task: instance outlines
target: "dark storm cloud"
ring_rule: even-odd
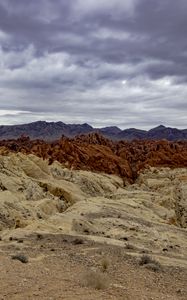
[[[46,119],[51,120],[61,119],[70,122],[87,122],[99,126],[112,125],[149,127],[162,123],[170,125],[183,127],[187,126],[185,117],[187,92],[186,84],[187,46],[186,32],[187,24],[187,0],[153,0],[86,0],[40,0],[36,1],[22,0],[1,0],[0,5],[0,113],[1,123],[22,122],[26,120]]]

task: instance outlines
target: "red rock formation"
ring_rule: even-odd
[[[131,182],[136,178],[138,173],[143,169],[149,166],[187,167],[187,142],[169,142],[164,140],[160,141],[139,141],[127,142],[123,141],[117,142],[113,142],[96,133],[91,134],[80,136],[73,139],[69,139],[63,136],[60,140],[50,143],[45,142],[41,140],[36,140],[32,141],[27,137],[22,137],[16,140],[0,141],[0,147],[15,152],[21,152],[27,154],[32,153],[44,159],[49,159],[49,164],[56,160],[70,168],[102,172],[110,174],[115,174],[127,179]]]

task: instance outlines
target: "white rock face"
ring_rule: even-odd
[[[126,247],[131,254],[135,255],[145,252],[151,253],[167,264],[185,265],[187,256],[187,169],[178,169],[172,170],[168,168],[157,169],[151,168],[140,175],[134,185],[123,186],[123,182],[119,177],[102,174],[98,174],[85,171],[71,171],[56,162],[50,166],[44,161],[32,155],[12,154],[8,156],[0,156],[0,236],[7,240],[10,235],[21,236],[40,231],[55,233],[61,233],[82,236],[88,239]]]

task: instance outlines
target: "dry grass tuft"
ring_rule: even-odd
[[[157,262],[155,263],[150,263],[146,265],[146,268],[150,270],[155,272],[159,272],[161,269],[161,265]]]
[[[102,272],[106,272],[108,270],[110,263],[109,259],[105,257],[104,257],[101,262],[101,270]]]
[[[82,285],[84,286],[93,288],[97,290],[101,290],[106,289],[109,285],[109,281],[106,275],[98,271],[89,271],[85,273],[82,279]]]
[[[155,271],[159,271],[161,270],[161,266],[159,262],[152,258],[151,256],[147,255],[143,255],[139,261],[139,265],[142,266],[147,266],[145,267],[151,270],[157,272]]]
[[[18,260],[23,263],[28,263],[28,257],[23,254],[15,254],[17,255],[13,255],[11,258],[14,260]]]
[[[125,246],[126,249],[131,250],[135,249],[135,247],[131,244],[127,243]]]

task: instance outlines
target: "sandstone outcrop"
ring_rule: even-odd
[[[124,187],[122,178],[112,175],[102,174],[86,171],[69,169],[56,161],[49,165],[47,161],[32,154],[11,153],[7,155],[0,155],[0,236],[5,243],[10,237],[21,238],[34,233],[57,233],[75,236],[81,238],[117,246],[125,248],[128,253],[134,255],[140,255],[148,252],[162,262],[169,265],[186,266],[187,242],[186,238],[187,220],[186,194],[187,190],[187,168],[176,169],[152,167],[142,172],[133,184],[128,184]]]
[[[137,177],[140,172],[149,166],[156,167],[164,166],[165,167],[187,167],[187,142],[169,142],[164,140],[160,141],[138,141],[128,142],[122,141],[118,142],[114,142],[105,138],[101,135],[97,133],[84,135],[71,139],[63,137],[59,140],[50,143],[40,140],[31,141],[28,137],[22,137],[16,140],[0,141],[0,151],[5,154],[10,151],[15,152],[21,152],[25,154],[32,153],[44,159],[48,159],[50,164],[56,160],[68,167],[72,169],[79,169],[100,172],[104,172],[110,174],[115,174],[132,183]]]

